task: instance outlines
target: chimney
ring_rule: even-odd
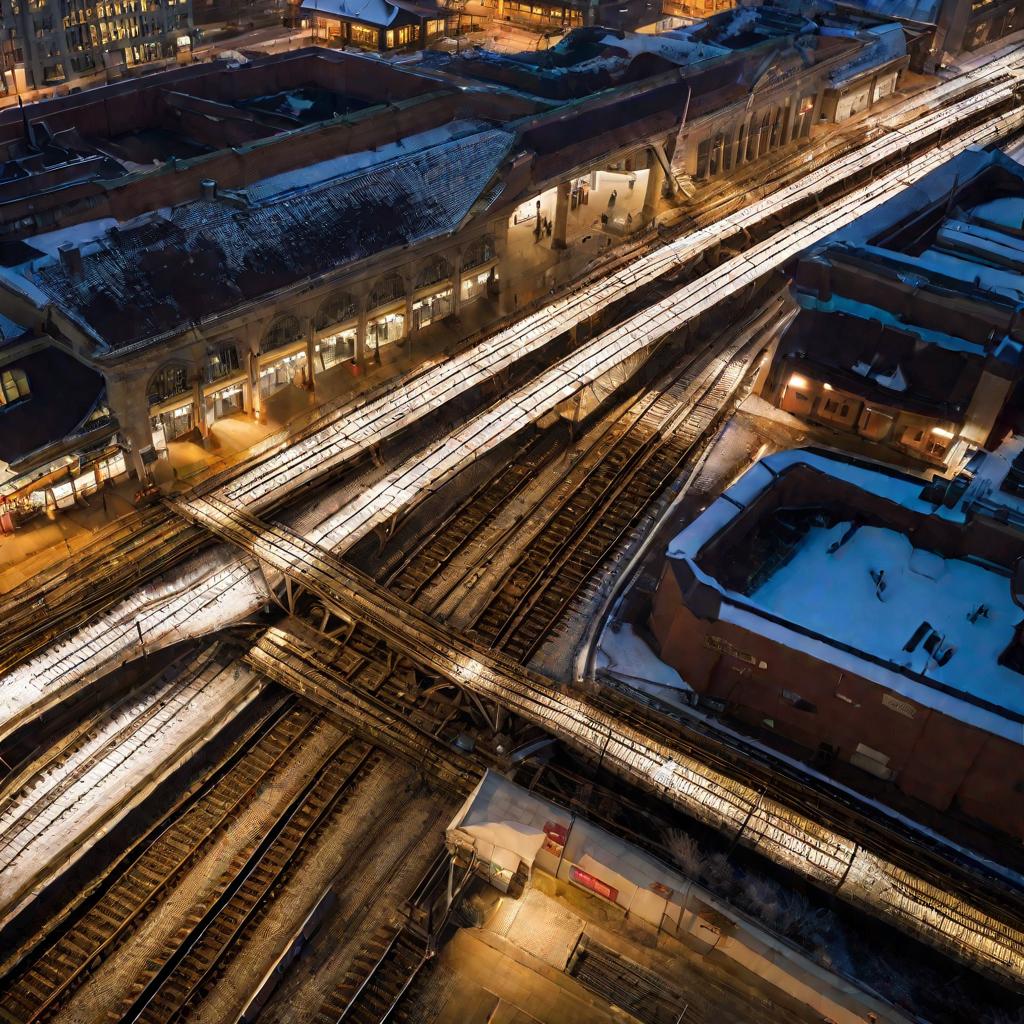
[[[217,198],[217,184],[215,180],[207,178],[200,181],[201,193],[202,198],[211,201]]]
[[[78,278],[82,276],[82,256],[81,251],[77,245],[69,240],[58,245],[58,252],[61,265],[70,277]]]

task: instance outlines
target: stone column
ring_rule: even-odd
[[[259,385],[259,353],[250,349],[248,353],[249,367],[248,366],[250,388],[252,397],[252,410],[254,418],[259,422],[263,417],[263,397],[260,392]]]
[[[197,370],[193,382],[193,403],[195,411],[195,422],[201,436],[205,441],[209,434],[209,429],[207,423],[203,384],[202,372]]]
[[[656,215],[665,179],[665,173],[660,161],[655,158],[650,166],[643,207],[641,213],[641,220],[645,223],[651,220]]]
[[[458,316],[461,310],[462,298],[461,292],[462,280],[462,252],[460,250],[455,253],[452,278],[453,284],[452,310],[454,315]]]
[[[365,353],[367,329],[366,295],[359,295],[358,306],[358,319],[355,344],[355,360],[360,369],[365,368]]]
[[[566,235],[567,231],[567,223],[571,191],[571,184],[567,181],[561,183],[557,186],[552,245],[554,249],[567,249]]]
[[[405,324],[406,336],[408,340],[410,353],[411,348],[413,329],[413,299],[414,289],[411,281],[406,285],[405,306]]]
[[[306,344],[307,374],[308,389],[309,391],[311,404],[316,404],[315,370],[314,359],[314,321],[313,316],[308,316],[307,321]]]
[[[130,444],[128,464],[130,469],[140,481],[148,480],[148,474],[141,460],[141,450],[152,445],[152,434],[150,422],[148,401],[143,389],[138,387],[137,383],[123,378],[107,377],[106,378],[107,398],[111,412],[117,419],[123,434]]]

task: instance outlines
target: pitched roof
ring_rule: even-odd
[[[392,24],[398,12],[398,6],[385,0],[303,0],[302,11],[358,21],[386,28]]]
[[[81,277],[74,277],[56,260],[37,270],[36,284],[49,299],[115,349],[135,346],[231,309],[293,283],[383,251],[454,231],[482,195],[494,199],[496,188],[487,189],[514,140],[512,133],[489,129],[440,144],[344,178],[259,201],[241,209],[217,200],[197,200],[122,230],[106,234],[96,251],[83,253]]]
[[[105,387],[102,376],[64,352],[52,346],[20,357],[3,365],[5,369],[17,368],[25,372],[29,380],[30,394],[27,399],[0,408],[0,459],[9,463],[15,463],[43,447],[61,440],[75,430],[96,404]]]

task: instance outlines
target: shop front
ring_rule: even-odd
[[[348,324],[335,326],[314,345],[314,372],[318,373],[341,363],[355,359],[358,325],[354,321]]]
[[[461,288],[461,296],[462,302],[470,302],[487,295],[496,293],[498,279],[496,264],[493,262],[485,266],[463,273]]]
[[[371,348],[376,349],[392,343],[401,341],[406,335],[405,303],[403,298],[401,303],[375,311],[367,320],[367,343]]]
[[[65,456],[21,478],[7,481],[0,492],[0,534],[9,534],[38,514],[54,509],[70,508],[89,495],[95,493],[109,480],[115,480],[124,476],[128,470],[125,453],[118,443],[108,442],[97,450],[72,456]]]
[[[166,450],[167,443],[181,438],[193,430],[196,425],[195,407],[192,395],[189,393],[150,408],[150,417],[153,445],[158,450]]]
[[[453,288],[449,285],[443,289],[425,294],[414,300],[412,311],[414,330],[419,330],[447,317],[453,312]]]
[[[259,357],[258,383],[260,395],[264,398],[268,398],[290,384],[301,389],[307,385],[309,372],[305,341],[300,341],[286,348],[263,354]]]
[[[207,408],[212,415],[214,421],[245,411],[245,379],[243,375],[238,375],[224,382],[218,382],[215,391],[213,385],[207,385],[206,396]]]

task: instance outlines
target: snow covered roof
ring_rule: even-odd
[[[609,833],[564,807],[544,799],[489,769],[447,828],[448,839],[457,845],[473,847],[480,858],[498,868],[499,873],[514,873],[518,860],[531,867],[546,838],[545,825],[564,828],[564,857],[556,859],[560,866],[576,865],[616,889],[614,901],[629,907],[631,915],[659,923],[667,901],[681,896],[693,883],[633,845]],[[703,891],[695,887],[702,900],[711,902]]]
[[[920,479],[827,452],[800,450],[779,453],[759,461],[669,544],[667,556],[685,564],[698,582],[720,595],[717,619],[759,634],[879,684],[914,701],[1018,743],[1024,743],[1024,676],[999,660],[1015,641],[1016,629],[1024,615],[1012,599],[1011,565],[913,547],[912,535],[938,536],[941,531],[924,523],[930,518],[963,541],[973,528],[975,490],[948,506],[940,499],[930,500]],[[806,512],[800,537],[777,563],[741,564],[740,542],[725,533],[756,502],[797,470],[803,473],[799,502],[787,501],[787,514]],[[713,541],[729,547],[732,570],[713,569],[706,556]],[[824,482],[831,479],[883,500],[868,515],[848,487],[840,491]],[[731,570],[737,579],[743,570],[751,584],[740,589],[728,583]],[[1008,542],[1008,562],[1024,542],[1023,534]],[[888,504],[895,507],[887,521],[877,511]],[[842,492],[842,512],[827,500]],[[907,527],[906,511],[916,515],[916,526]],[[965,541],[959,554],[971,549]]]
[[[296,172],[292,189],[287,174],[263,183],[244,206],[213,199],[196,200],[109,233],[83,253],[81,274],[76,276],[55,260],[36,268],[34,283],[24,276],[9,275],[51,301],[114,349],[136,345],[230,310],[304,278],[326,272],[377,253],[456,230],[479,199],[493,201],[501,185],[491,184],[515,137],[506,131],[488,129],[429,145],[410,154],[346,174],[344,165]]]
[[[812,362],[853,371],[880,384],[894,373],[893,359],[902,360],[902,376],[908,404],[917,399],[940,405],[961,406],[973,397],[976,372],[970,366],[991,357],[999,358],[1006,372],[1018,374],[1023,365],[1014,309],[1024,301],[1024,167],[997,151],[970,150],[953,159],[888,201],[812,247],[800,259],[793,293],[804,311],[793,324],[780,351],[803,352]],[[820,322],[820,314],[830,314],[836,342],[830,324]],[[809,332],[812,321],[820,336],[816,342]],[[908,338],[929,343],[908,348]],[[958,359],[927,350],[938,348]],[[850,317],[860,322],[857,328],[848,326]]]
[[[867,44],[852,60],[833,71],[830,77],[834,86],[842,86],[868,71],[872,71],[907,56],[906,39],[901,25],[893,23],[873,27],[863,32],[852,31],[848,33],[830,28],[822,28],[822,35],[851,34],[861,38],[869,37]]]
[[[399,140],[371,150],[365,150],[321,161],[259,180],[248,186],[246,191],[251,200],[262,202],[272,199],[279,199],[288,194],[319,186],[446,142],[489,130],[489,125],[482,121],[465,119],[452,121],[444,125],[406,136]]]
[[[783,334],[774,361],[786,373],[804,373],[869,401],[898,404],[900,408],[954,423],[963,423],[987,362],[989,347],[901,320],[892,312],[833,293],[827,300],[820,300],[815,293],[803,290],[796,292],[801,311]],[[1004,361],[1011,367],[1017,362],[1018,356],[1008,349]]]
[[[402,11],[412,14],[417,17],[443,17],[443,11],[429,0],[304,0],[300,8],[304,13],[358,21],[384,28],[391,26]]]
[[[301,6],[304,12],[355,20],[385,28],[392,24],[398,13],[398,7],[387,0],[305,0]]]

